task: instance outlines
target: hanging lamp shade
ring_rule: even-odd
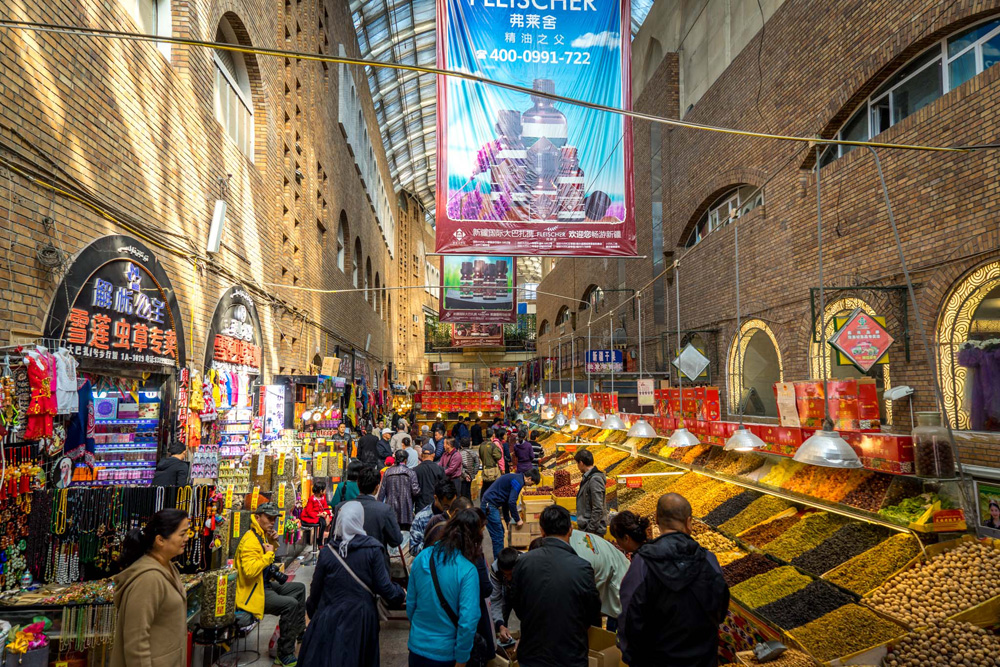
[[[555,411],[551,406],[547,406],[542,408],[541,412],[541,416],[545,419],[553,419],[555,416]]]
[[[594,408],[590,407],[585,407],[581,412],[579,416],[579,420],[585,422],[597,423],[600,419],[600,416]]]
[[[602,429],[609,430],[625,430],[625,423],[615,414],[611,414],[606,418],[601,426]]]
[[[627,434],[629,437],[646,438],[651,438],[656,437],[656,433],[652,426],[646,421],[640,418],[633,423]]]
[[[798,462],[827,467],[842,468],[861,468],[862,464],[853,448],[835,431],[820,430],[816,432],[799,447],[793,458]]]
[[[578,429],[580,425],[578,420],[576,416],[570,418],[568,423],[571,430],[574,431]]]
[[[685,428],[682,427],[673,431],[668,441],[667,445],[670,447],[690,447],[699,445],[700,441],[697,437]]]
[[[565,425],[567,421],[565,415],[561,412],[557,415],[556,420],[556,424],[561,427]]]
[[[729,451],[744,452],[757,450],[766,446],[766,443],[756,435],[743,426],[735,431],[731,437],[727,440],[724,450]]]

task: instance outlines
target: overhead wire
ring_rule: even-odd
[[[957,147],[847,140],[814,136],[810,137],[759,132],[698,123],[595,103],[537,90],[522,85],[504,82],[463,71],[358,58],[258,47],[169,36],[150,35],[86,27],[35,22],[1,20],[0,28],[99,38],[175,44],[187,46],[200,47],[245,54],[411,71],[424,74],[456,78],[569,104],[646,121],[677,127],[731,135],[801,143],[830,145],[866,146],[891,149],[940,152],[968,152],[974,150],[995,148],[995,144],[974,145]]]

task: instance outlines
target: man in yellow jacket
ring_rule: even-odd
[[[259,619],[265,614],[278,615],[280,636],[277,645],[277,657],[275,664],[285,667],[294,667],[297,663],[295,646],[305,627],[305,606],[306,590],[304,584],[294,582],[280,583],[271,577],[269,567],[274,565],[277,537],[274,531],[274,525],[281,512],[274,503],[268,502],[259,506],[251,520],[251,528],[242,536],[236,552],[235,565],[238,574],[236,597],[237,607],[250,613]]]

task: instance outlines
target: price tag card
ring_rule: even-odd
[[[228,510],[232,508],[234,489],[233,485],[228,485],[225,497],[225,509]]]
[[[241,514],[238,512],[233,512],[233,532],[232,534],[233,538],[240,538],[240,526]]]
[[[284,474],[285,466],[286,455],[279,455],[277,473],[279,476]]]
[[[257,476],[263,476],[265,469],[265,465],[266,455],[263,453],[259,453],[258,455]]]
[[[634,476],[632,477],[626,477],[626,484],[627,488],[635,489],[639,488],[643,488],[643,477]]]
[[[250,511],[256,511],[260,497],[259,494],[260,486],[254,486],[252,491],[251,504]]]
[[[228,577],[226,574],[220,574],[217,578],[217,584],[215,602],[215,617],[221,617],[226,614]]]
[[[283,482],[279,484],[277,499],[277,503],[279,507],[285,507],[285,499],[286,483]]]
[[[279,537],[279,538],[284,534],[285,530],[285,512],[281,511],[278,519],[276,531]]]

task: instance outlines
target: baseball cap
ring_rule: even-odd
[[[430,455],[436,454],[436,450],[435,446],[429,444],[425,444],[422,448],[422,453],[426,455],[427,454],[432,454]]]
[[[385,434],[391,434],[393,433],[391,429],[389,428],[385,428],[380,432],[384,435]]]
[[[266,502],[257,507],[255,514],[262,514],[271,517],[276,517],[280,516],[280,510],[276,504],[272,502]]]

